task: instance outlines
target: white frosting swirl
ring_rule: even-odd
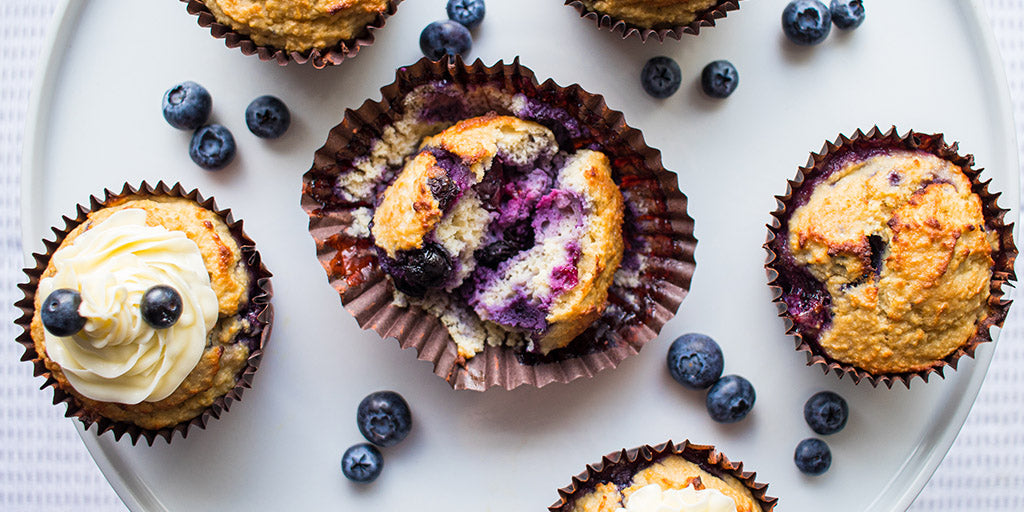
[[[44,299],[55,289],[67,288],[79,291],[82,299],[78,312],[88,320],[80,333],[62,338],[45,331],[46,349],[50,359],[60,366],[72,387],[84,396],[95,400],[128,404],[164,399],[177,389],[202,357],[208,334],[218,319],[218,302],[198,246],[182,232],[146,224],[146,211],[139,209],[127,209],[116,212],[54,253],[51,259],[56,274],[40,281],[37,293]],[[141,318],[140,303],[144,292],[154,285],[169,285],[179,292],[182,300],[182,314],[175,324],[165,329],[153,329]]]
[[[698,490],[691,486],[681,489],[663,490],[658,484],[650,484],[635,491],[625,501],[625,508],[618,508],[615,512],[736,512],[737,508],[733,500],[716,489],[708,489]]]

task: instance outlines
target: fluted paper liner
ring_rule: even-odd
[[[778,498],[766,496],[768,485],[755,481],[756,473],[743,471],[743,462],[731,462],[713,446],[693,444],[685,439],[680,445],[670,441],[656,446],[646,445],[630,449],[625,449],[605,455],[599,462],[587,465],[585,471],[573,477],[569,485],[558,490],[559,500],[547,508],[551,512],[570,512],[575,500],[594,489],[596,485],[601,483],[616,482],[624,476],[630,476],[671,455],[677,455],[699,466],[706,471],[717,476],[729,475],[735,478],[749,490],[764,512],[771,512],[777,503]]]
[[[678,40],[684,34],[698,35],[702,28],[715,26],[716,20],[726,17],[729,11],[739,10],[739,0],[721,0],[714,6],[700,13],[695,20],[688,24],[675,26],[665,26],[649,28],[641,27],[608,14],[590,9],[579,0],[565,0],[565,5],[575,7],[579,12],[581,17],[593,21],[599,29],[607,28],[621,34],[622,39],[626,39],[636,34],[642,42],[646,42],[648,38],[654,37],[660,42],[664,41],[667,36]]]
[[[693,221],[686,212],[687,198],[679,191],[675,174],[663,169],[660,152],[647,146],[640,131],[628,126],[620,112],[609,110],[601,96],[586,92],[579,86],[560,87],[550,79],[539,85],[533,73],[517,61],[510,64],[499,62],[489,67],[478,61],[469,66],[460,60],[433,62],[423,58],[416,64],[398,69],[395,82],[382,88],[380,101],[369,100],[356,110],[347,110],[341,123],[330,131],[326,144],[315,153],[313,166],[303,177],[302,206],[310,216],[309,230],[316,242],[317,256],[344,305],[361,327],[373,330],[385,338],[396,337],[401,347],[415,349],[419,359],[432,362],[435,373],[457,389],[483,390],[496,385],[509,390],[521,385],[541,386],[591,376],[601,370],[614,367],[655,337],[686,295],[695,265]],[[464,84],[484,84],[513,93],[519,93],[564,108],[600,140],[599,146],[611,157],[616,180],[630,205],[641,213],[633,220],[637,238],[649,256],[649,265],[637,288],[611,287],[608,308],[596,324],[609,327],[599,333],[595,326],[576,339],[595,348],[587,354],[531,364],[523,360],[511,349],[489,346],[468,361],[459,358],[454,341],[438,319],[419,308],[393,305],[393,286],[380,267],[368,238],[338,243],[346,228],[352,224],[352,204],[328,205],[317,197],[328,195],[345,162],[366,153],[385,127],[399,117],[404,97],[417,86],[444,80]],[[612,312],[630,306],[628,293],[638,294],[643,309],[625,312],[617,321]]]
[[[219,417],[241,398],[244,389],[250,388],[263,354],[263,348],[270,334],[273,319],[271,274],[264,265],[254,243],[244,232],[242,221],[234,221],[230,209],[218,209],[213,197],[204,198],[196,189],[188,191],[178,183],[170,186],[161,181],[152,186],[144,181],[137,188],[126,183],[120,193],[105,189],[103,197],[91,196],[88,205],[78,204],[76,218],[63,217],[65,227],[52,227],[55,239],[43,240],[46,250],[45,254],[33,253],[35,267],[23,269],[29,281],[18,285],[25,295],[15,305],[22,313],[15,323],[24,329],[16,341],[26,348],[21,360],[31,361],[34,366],[34,375],[46,379],[40,389],[53,388],[53,405],[67,404],[65,416],[78,418],[87,430],[93,425],[97,425],[97,436],[111,431],[117,441],[127,434],[134,445],[143,437],[150,446],[157,437],[170,443],[176,431],[184,438],[192,427],[204,429],[211,420]],[[116,199],[131,195],[175,197],[188,199],[213,212],[223,219],[241,248],[243,258],[255,280],[250,286],[250,301],[260,309],[257,318],[262,327],[256,335],[256,345],[251,351],[246,365],[236,377],[236,386],[192,419],[157,430],[143,428],[129,422],[111,420],[84,408],[74,396],[60,387],[36,349],[31,334],[31,324],[35,311],[35,291],[52,255],[71,231],[87,220],[87,214],[102,208]]]
[[[1013,237],[1013,223],[1005,224],[1004,217],[1009,210],[1000,208],[996,203],[1001,193],[989,191],[990,180],[981,181],[981,169],[974,169],[974,155],[961,156],[958,152],[958,143],[946,144],[943,134],[927,134],[910,131],[901,136],[894,127],[884,133],[876,126],[865,134],[859,129],[850,137],[841,134],[835,142],[826,142],[820,153],[812,153],[806,166],[799,168],[795,179],[789,180],[786,195],[776,197],[778,206],[768,227],[767,241],[764,246],[768,254],[765,265],[779,315],[787,321],[787,333],[796,337],[796,350],[807,353],[809,366],[820,365],[826,373],[832,372],[841,378],[847,374],[857,383],[866,380],[876,387],[881,383],[890,389],[895,382],[900,382],[909,388],[911,380],[916,376],[927,382],[932,373],[942,377],[946,367],[956,369],[958,361],[964,356],[973,357],[977,346],[992,339],[990,329],[994,326],[1002,326],[1011,301],[1003,298],[1003,285],[1016,280],[1013,266],[1017,253]],[[844,363],[831,358],[821,347],[814,336],[799,331],[797,324],[790,319],[784,299],[783,282],[775,265],[778,261],[788,224],[790,202],[803,186],[821,176],[833,157],[849,151],[867,151],[884,148],[893,148],[922,151],[933,154],[960,167],[972,184],[972,191],[980,197],[987,229],[998,234],[999,248],[992,255],[994,263],[988,302],[988,315],[978,325],[975,333],[953,352],[929,366],[915,371],[895,373],[873,373],[848,363]]]
[[[354,58],[362,47],[372,45],[374,41],[374,31],[384,27],[387,18],[395,13],[401,0],[390,0],[384,12],[378,15],[366,28],[363,34],[354,39],[344,40],[325,48],[314,48],[302,51],[293,51],[257,44],[248,36],[227,25],[218,22],[213,14],[206,6],[202,0],[179,0],[188,4],[186,7],[189,13],[197,16],[200,27],[209,28],[213,37],[224,40],[227,48],[237,48],[245,55],[255,55],[262,61],[274,61],[283,66],[292,61],[301,64],[310,63],[314,68],[321,69],[328,66],[341,64],[344,60]]]

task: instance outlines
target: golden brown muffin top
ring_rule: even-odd
[[[620,492],[614,484],[604,483],[596,485],[594,490],[582,496],[575,501],[572,512],[615,512],[631,494],[648,485],[655,484],[664,490],[684,488],[691,485],[701,489],[716,489],[734,501],[738,512],[762,512],[761,507],[750,491],[743,483],[729,475],[719,477],[707,472],[695,464],[678,455],[672,455],[640,471],[633,476],[632,484]]]
[[[682,26],[693,22],[699,14],[715,6],[719,0],[581,0],[587,9],[608,15],[612,17],[643,28]]]
[[[248,35],[256,44],[293,51],[302,51],[314,48],[327,48],[340,42],[358,38],[370,23],[387,9],[387,0],[202,0],[218,22],[229,26],[241,33]]]
[[[974,334],[978,323],[986,317],[994,250],[998,243],[996,234],[986,231],[981,199],[971,190],[971,182],[958,166],[928,153],[900,150],[851,161],[816,186],[806,204],[796,208],[789,221],[788,247],[796,260],[827,288],[832,300],[832,324],[821,332],[818,342],[830,357],[875,373],[906,372],[924,369],[957,349]]]

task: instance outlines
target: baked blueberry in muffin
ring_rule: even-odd
[[[510,116],[489,115],[465,120],[423,141],[421,148],[386,190],[374,212],[371,231],[383,266],[400,292],[419,298],[444,292],[464,300],[480,320],[524,338],[526,349],[544,354],[565,346],[592,323],[605,308],[609,286],[622,258],[623,197],[611,176],[610,164],[605,154],[585,148],[570,154],[559,150],[554,134],[542,125]],[[481,340],[455,338],[463,357],[471,357],[482,348]]]
[[[731,463],[711,447],[688,444],[674,445],[670,443],[656,447],[645,446],[608,455],[600,463],[589,466],[587,472],[574,478],[571,486],[558,490],[563,499],[548,509],[553,512],[639,512],[668,510],[686,512],[766,512],[772,509],[777,499],[765,496],[767,485],[755,483],[753,473],[743,473],[741,464]]]
[[[768,247],[777,257],[768,265],[780,274],[774,283],[782,289],[781,299],[797,333],[811,351],[825,361],[872,376],[919,373],[953,362],[989,336],[989,326],[1001,324],[1008,303],[1000,300],[1002,283],[1012,276],[1012,260],[1017,253],[994,197],[978,180],[978,171],[971,168],[973,157],[961,157],[938,136],[911,133],[900,139],[893,130],[884,136],[876,131],[834,144],[826,154],[814,157],[803,181],[784,202],[784,210],[775,214],[781,225]]]

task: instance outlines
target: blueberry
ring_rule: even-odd
[[[701,85],[705,94],[714,98],[725,98],[731,95],[738,85],[739,78],[738,73],[733,64],[726,60],[716,60],[704,67],[701,76]]]
[[[70,336],[78,332],[85,326],[87,319],[81,316],[78,310],[81,303],[81,295],[75,290],[63,288],[55,290],[48,295],[41,305],[40,316],[45,329],[55,336]]]
[[[503,262],[518,254],[519,250],[514,244],[505,241],[499,240],[477,250],[474,256],[477,260],[479,264],[487,268],[495,269]]]
[[[427,183],[433,197],[438,201],[439,208],[446,213],[462,193],[457,183],[446,174],[442,174],[438,176],[428,178]]]
[[[743,419],[753,407],[756,397],[754,389],[750,382],[745,378],[735,375],[727,375],[715,382],[707,393],[706,406],[712,419],[721,423],[732,423]]]
[[[484,0],[449,0],[447,4],[446,9],[449,19],[459,23],[470,29],[474,28],[481,23],[485,15],[485,4]]]
[[[804,407],[804,416],[807,423],[814,432],[823,435],[829,435],[840,431],[845,427],[848,417],[849,411],[847,403],[840,395],[830,391],[820,391],[807,400]]]
[[[391,275],[398,290],[409,295],[420,297],[424,295],[428,289],[437,288],[443,285],[449,278],[453,267],[449,256],[443,247],[433,242],[426,242],[422,248],[409,251],[403,251],[399,253]]]
[[[342,472],[349,480],[360,483],[369,483],[375,480],[381,474],[383,467],[383,456],[379,449],[372,445],[367,443],[361,443],[350,447],[344,453],[342,457],[341,464]]]
[[[200,85],[191,81],[186,81],[175,86],[165,92],[162,103],[163,116],[170,125],[176,128],[186,130],[195,130],[204,124],[209,116],[212,106],[212,100],[208,91]]]
[[[532,224],[527,218],[527,220],[516,224],[507,229],[503,234],[504,240],[514,245],[520,251],[528,249],[534,246],[535,242],[535,235]]]
[[[212,124],[200,128],[194,133],[190,144],[189,153],[192,160],[201,167],[208,170],[218,170],[228,165],[234,158],[236,151],[235,141],[230,131],[222,125]]]
[[[373,444],[384,447],[394,445],[400,442],[409,434],[412,424],[412,418],[407,402],[397,393],[390,391],[381,391],[370,394],[360,402],[357,411],[357,425],[362,435]]]
[[[420,34],[420,47],[425,56],[432,60],[439,60],[446,55],[462,55],[469,51],[472,45],[472,37],[468,28],[461,24],[451,20],[431,22]]]
[[[785,8],[782,15],[782,27],[786,37],[795,44],[805,46],[815,45],[825,40],[831,30],[831,15],[829,9],[821,2],[817,0],[793,0]]]
[[[672,95],[679,89],[682,78],[680,66],[672,58],[664,56],[659,56],[649,59],[641,70],[641,82],[644,89],[647,93],[656,98],[666,98]]]
[[[703,334],[689,333],[679,337],[671,344],[667,356],[667,363],[670,374],[678,382],[689,389],[706,389],[718,380],[721,376],[724,365],[723,354],[718,344],[711,338]]]
[[[140,309],[142,318],[147,324],[156,329],[165,329],[175,324],[182,314],[182,300],[180,294],[172,287],[164,285],[158,285],[150,288],[144,293],[140,303]]]
[[[290,125],[290,113],[287,107],[279,98],[265,94],[253,100],[247,107],[245,111],[245,119],[247,126],[252,133],[258,137],[272,139],[282,136]]]
[[[808,438],[800,442],[797,446],[794,455],[794,461],[797,467],[802,473],[813,476],[820,475],[827,471],[831,464],[832,459],[831,452],[828,446],[824,441],[814,438]]]
[[[832,0],[830,8],[833,23],[839,28],[845,30],[857,28],[865,20],[865,12],[862,0]]]

